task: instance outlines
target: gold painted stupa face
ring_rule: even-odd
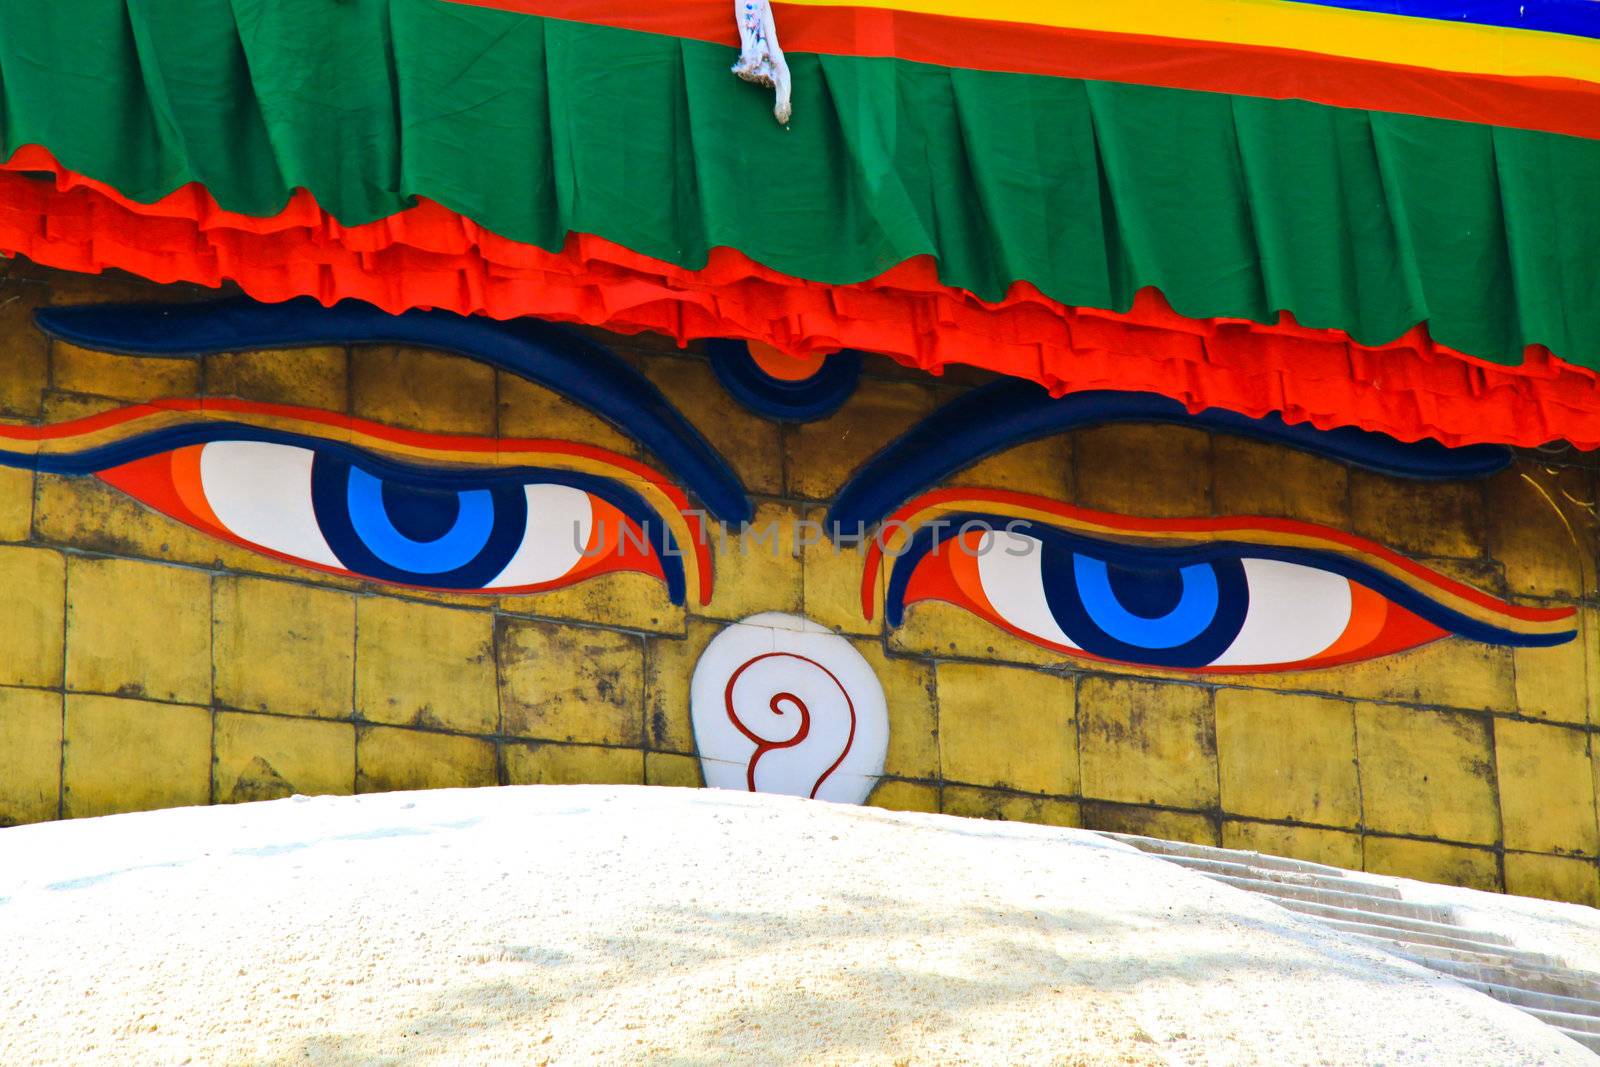
[[[0,290],[0,650],[0,823],[287,796],[499,783],[637,783],[755,789],[896,808],[1114,829],[1260,849],[1360,868],[1593,902],[1600,893],[1591,724],[1596,599],[1593,470],[1566,458],[1422,448],[1285,426],[1082,394],[1064,399],[973,371],[934,378],[876,357],[835,356],[803,366],[739,345],[680,350],[649,338],[464,319],[479,333],[369,333],[314,306],[263,321],[189,305],[111,310],[101,301],[166,299],[166,291],[34,272]]]

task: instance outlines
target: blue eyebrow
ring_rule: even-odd
[[[1180,402],[1155,393],[1088,390],[1056,399],[1035,383],[1006,379],[979,387],[934,412],[866,462],[841,489],[828,515],[831,530],[857,531],[874,525],[921,492],[974,463],[1015,446],[1071,430],[1118,423],[1174,424],[1271,442],[1391,476],[1422,480],[1463,480],[1489,476],[1510,466],[1511,450],[1501,446],[1479,444],[1454,449],[1429,439],[1408,444],[1383,434],[1349,427],[1321,430],[1307,424],[1288,424],[1277,413],[1255,418],[1217,408],[1192,413]]]
[[[649,449],[718,519],[736,524],[748,521],[753,513],[747,493],[726,461],[645,376],[609,350],[563,327],[531,319],[504,321],[417,309],[393,316],[361,301],[345,300],[329,308],[308,297],[271,305],[238,298],[190,305],[94,305],[40,309],[34,314],[39,327],[54,337],[82,347],[121,354],[168,357],[267,349],[374,343],[426,347],[465,356],[552,389],[606,419]]]

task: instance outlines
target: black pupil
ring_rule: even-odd
[[[1141,618],[1160,619],[1169,615],[1178,605],[1182,597],[1182,577],[1180,571],[1174,568],[1151,569],[1123,567],[1111,562],[1107,567],[1107,573],[1112,590],[1118,601],[1128,612]]]
[[[428,543],[439,540],[453,529],[458,519],[460,510],[460,494],[412,487],[386,479],[381,487],[382,498],[389,520],[400,534],[415,542]]]

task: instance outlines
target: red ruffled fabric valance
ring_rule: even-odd
[[[501,238],[431,201],[367,226],[342,227],[303,190],[274,218],[256,218],[223,211],[203,188],[190,185],[151,205],[131,202],[104,184],[67,172],[42,148],[25,148],[0,168],[0,248],[53,267],[86,272],[117,268],[160,282],[234,283],[263,302],[310,295],[326,303],[355,297],[395,313],[420,306],[504,318],[528,316],[587,324],[625,333],[652,331],[686,341],[716,336],[761,341],[796,356],[856,347],[937,373],[948,364],[966,364],[1040,382],[1057,394],[1092,389],[1146,390],[1176,398],[1195,410],[1216,406],[1256,417],[1271,412],[1326,428],[1352,424],[1407,440],[1430,437],[1451,445],[1488,442],[1532,446],[1563,439],[1585,449],[1600,446],[1600,377],[1532,347],[1518,367],[1487,363],[1433,343],[1420,326],[1392,344],[1373,348],[1354,344],[1340,331],[1302,328],[1286,314],[1275,324],[1181,317],[1153,290],[1145,290],[1128,313],[1066,307],[1020,282],[997,304],[940,284],[934,260],[919,256],[859,285],[829,286],[778,274],[729,249],[715,249],[704,269],[686,271],[596,237],[573,234],[557,254]]]

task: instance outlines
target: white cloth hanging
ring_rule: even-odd
[[[738,62],[732,69],[741,79],[775,89],[776,99],[774,113],[779,123],[788,124],[792,114],[790,71],[778,41],[774,18],[768,0],[734,0],[741,41],[741,54]]]

